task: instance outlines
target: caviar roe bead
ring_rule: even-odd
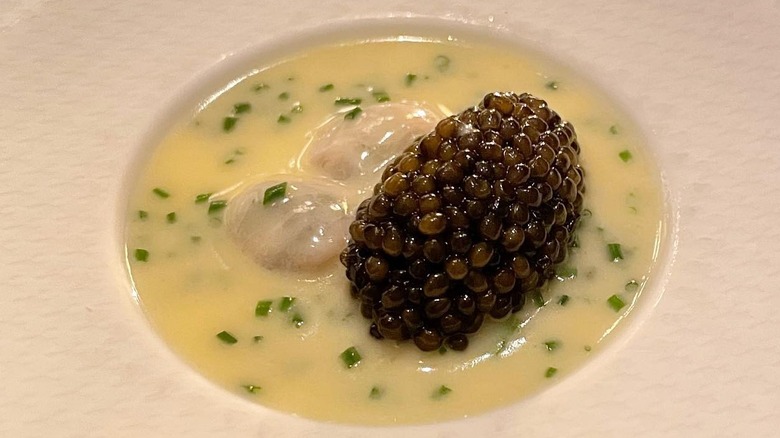
[[[565,121],[542,100],[525,93],[494,92],[485,96],[478,105],[439,121],[434,130],[415,141],[384,170],[372,196],[361,203],[349,228],[350,241],[339,259],[346,269],[351,296],[358,301],[361,314],[371,321],[369,332],[374,338],[401,341],[409,339],[422,351],[435,351],[443,345],[458,352],[468,347],[469,337],[480,329],[486,318],[501,319],[522,308],[529,293],[539,290],[554,274],[555,267],[566,259],[581,214],[586,177],[579,160],[580,148],[573,125]]]

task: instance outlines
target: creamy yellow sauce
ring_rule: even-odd
[[[391,39],[313,48],[257,70],[193,114],[184,115],[169,131],[139,175],[129,197],[126,237],[128,263],[138,300],[157,331],[195,369],[223,387],[262,405],[312,418],[340,422],[375,424],[428,422],[474,415],[518,400],[565,377],[597,353],[638,300],[653,268],[662,230],[663,204],[659,178],[634,126],[605,96],[557,65],[509,49],[470,42],[396,41]],[[506,320],[485,324],[464,352],[422,353],[410,342],[377,341],[368,334],[369,321],[360,316],[358,302],[350,297],[344,270],[336,258],[314,273],[290,273],[263,269],[239,249],[227,235],[219,210],[208,214],[209,202],[196,203],[198,194],[217,193],[264,175],[289,174],[304,178],[313,174],[298,163],[309,133],[336,111],[352,108],[334,106],[336,97],[361,97],[364,107],[376,101],[371,91],[382,90],[394,101],[423,101],[455,113],[476,104],[483,95],[494,90],[529,92],[542,98],[577,129],[587,188],[584,206],[593,213],[583,218],[578,234],[579,245],[564,265],[577,269],[573,279],[551,281],[541,308],[529,298],[523,310]],[[358,366],[347,369],[339,354],[353,345],[363,357]],[[235,103],[250,102],[252,110],[239,114],[231,131],[225,132],[224,117],[235,114]],[[620,242],[624,259],[612,262],[606,244]],[[266,316],[255,316],[256,303],[273,299],[272,311]],[[297,298],[286,313],[278,308],[283,295]],[[607,301],[615,294],[627,304],[617,311]],[[238,342],[229,345],[216,335],[227,330]],[[443,70],[435,59],[442,54],[450,60]],[[565,305],[558,304],[562,295],[570,296]],[[639,283],[637,288],[625,287],[631,280]],[[168,197],[153,191],[160,187]]]

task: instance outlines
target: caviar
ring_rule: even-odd
[[[369,331],[374,337],[400,341],[410,339],[423,351],[437,350],[443,345],[456,351],[468,348],[468,334],[477,333],[487,316],[498,320],[522,308],[529,293],[539,290],[554,274],[554,268],[566,259],[582,209],[584,188],[583,171],[579,164],[579,145],[572,125],[562,120],[544,101],[530,95],[498,92],[486,95],[479,105],[439,121],[434,131],[418,140],[384,170],[381,183],[375,187],[374,195],[360,205],[350,229],[350,243],[341,255],[353,296],[360,302],[361,315],[372,321]]]

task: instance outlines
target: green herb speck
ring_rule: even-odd
[[[569,296],[564,294],[559,298],[558,303],[559,305],[564,306],[569,302],[570,298]]]
[[[404,82],[405,80],[405,84],[407,87],[412,85],[416,80],[417,79],[417,75],[416,74],[408,73],[405,77]]]
[[[255,316],[262,317],[267,316],[271,312],[273,300],[262,300],[257,302],[255,310]]]
[[[197,235],[192,235],[194,236],[190,236],[190,241],[193,243],[198,243],[201,241],[202,237]]]
[[[233,130],[238,120],[238,118],[234,116],[228,116],[223,119],[223,129],[225,132],[229,132]]]
[[[287,186],[287,182],[282,182],[266,189],[264,193],[263,201],[263,205],[267,205],[279,199],[281,199],[285,197]]]
[[[609,128],[609,133],[613,135],[617,135],[619,133],[617,125],[611,125]]]
[[[624,288],[626,292],[632,292],[630,293],[636,292],[639,288],[639,283],[636,281],[632,279],[627,283],[626,284]]]
[[[300,314],[296,313],[291,319],[291,321],[296,328],[299,328],[303,326],[305,322],[303,318]]]
[[[291,110],[291,113],[296,114],[302,113],[303,111],[303,106],[299,103],[293,106]]]
[[[443,345],[438,349],[438,353],[441,355],[443,355],[447,353],[447,348]]]
[[[282,92],[276,97],[280,100],[288,100],[290,96],[290,95],[288,92]]]
[[[331,83],[327,83],[329,84],[322,85],[319,89],[320,92],[324,92],[329,91],[334,89],[334,85]]]
[[[292,307],[295,301],[295,297],[283,296],[285,297],[282,297],[279,305],[279,309],[281,312],[285,312],[289,311]]]
[[[259,83],[255,85],[254,85],[253,89],[255,92],[259,92],[266,89],[270,88],[271,87],[267,84],[263,83]]]
[[[362,98],[354,98],[340,97],[336,99],[335,98],[334,105],[345,106],[358,105],[362,102]]]
[[[166,219],[167,223],[172,224],[176,222],[177,221],[177,217],[175,212],[171,212],[166,215]]]
[[[557,372],[558,371],[557,368],[551,367],[550,367],[546,370],[545,374],[545,378],[550,378],[554,376]]]
[[[544,342],[544,344],[547,350],[551,352],[558,348],[560,346],[558,342],[554,340],[552,340],[550,341]]]
[[[545,305],[545,301],[541,293],[537,291],[537,292],[533,293],[532,296],[532,300],[537,307],[540,308],[544,306]]]
[[[196,195],[194,203],[198,204],[207,202],[212,194],[213,193],[204,193]]]
[[[354,108],[346,113],[345,112],[344,119],[347,120],[352,120],[356,118],[362,111],[362,110],[359,106]]]
[[[369,393],[369,399],[375,400],[379,399],[383,396],[384,392],[382,388],[375,386],[373,387],[372,387]]]
[[[545,86],[546,88],[552,90],[557,90],[559,87],[559,83],[556,81],[550,81],[545,84]]]
[[[224,209],[227,205],[227,201],[223,200],[217,200],[209,203],[208,212],[209,215],[217,213]]]
[[[264,336],[260,335],[255,335],[254,337],[253,335],[253,340],[256,344],[264,339]]]
[[[444,55],[439,55],[434,58],[434,64],[437,70],[441,72],[444,72],[448,70],[450,66],[451,61],[450,58]]]
[[[148,261],[149,253],[146,249],[138,248],[134,250],[134,256],[137,261],[142,262],[146,262]]]
[[[278,116],[277,123],[284,124],[286,124],[290,122],[291,120],[291,118],[283,114],[282,114]]]
[[[618,154],[620,158],[623,162],[627,162],[632,159],[632,155],[630,151],[628,150],[623,150]]]
[[[586,346],[585,344],[584,349],[586,352],[590,352],[592,350],[591,346],[587,345]]]
[[[565,265],[563,265],[556,268],[555,273],[558,278],[562,280],[570,279],[574,279],[577,275],[578,272],[576,267]]]
[[[623,259],[623,255],[620,243],[607,243],[607,247],[609,255],[611,261],[616,262]]]
[[[139,210],[138,213],[138,218],[142,220],[146,220],[148,217],[148,212],[143,210]]]
[[[381,103],[387,102],[391,100],[389,95],[387,92],[379,90],[374,90],[373,92],[372,90],[372,95],[376,101],[376,102]]]
[[[231,345],[237,343],[238,341],[233,335],[226,331],[221,331],[223,332],[219,332],[216,336],[219,340],[226,344]]]
[[[261,389],[261,387],[256,385],[242,385],[242,389],[243,388],[248,392],[252,394],[254,394]]]
[[[622,298],[617,295],[611,295],[607,300],[607,302],[611,308],[617,312],[618,311],[619,311],[626,305]]]
[[[435,399],[439,399],[444,397],[453,391],[452,390],[452,389],[444,385],[441,385],[440,387],[436,389],[432,396]]]
[[[340,354],[340,357],[345,366],[350,369],[358,366],[362,358],[357,350],[353,345],[345,350]]]
[[[234,114],[238,115],[239,114],[247,113],[251,111],[251,104],[247,102],[242,102],[234,104]]]
[[[163,189],[158,187],[157,187],[152,190],[152,192],[160,198],[165,199],[169,197],[170,197],[170,193]]]

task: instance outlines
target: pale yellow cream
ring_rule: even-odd
[[[403,41],[388,40],[312,48],[265,67],[229,89],[191,118],[181,119],[170,131],[146,165],[130,195],[126,233],[128,262],[139,301],[158,333],[195,369],[229,390],[265,406],[321,420],[374,424],[430,422],[472,415],[519,400],[542,387],[563,379],[595,353],[636,303],[653,268],[661,235],[663,204],[658,174],[631,122],[597,90],[553,64],[516,51],[469,42]],[[368,334],[369,322],[360,316],[357,302],[350,297],[343,268],[335,258],[314,272],[298,273],[268,270],[255,263],[227,236],[220,212],[208,213],[209,203],[195,203],[198,194],[226,192],[237,184],[283,173],[299,178],[316,177],[298,160],[311,132],[336,111],[352,108],[333,105],[336,97],[361,97],[364,107],[376,101],[370,90],[384,90],[392,101],[421,101],[453,113],[477,103],[484,94],[497,90],[529,92],[542,98],[575,126],[582,149],[581,161],[586,171],[586,207],[593,215],[584,218],[579,229],[579,245],[565,265],[578,269],[575,279],[552,281],[541,309],[529,299],[522,311],[503,321],[485,324],[465,352],[422,353],[411,343],[378,342]],[[251,103],[251,111],[241,114],[231,132],[224,132],[223,119],[241,102]],[[348,369],[338,355],[353,345],[363,358],[357,367]],[[609,260],[606,243],[620,242],[625,258],[617,263]],[[262,300],[274,300],[272,311],[265,317],[255,317],[255,305]],[[278,307],[282,295],[297,298],[289,312],[281,312]],[[606,301],[615,293],[628,304],[618,312]],[[239,341],[228,345],[215,336],[225,330]],[[445,54],[450,64],[442,71],[436,57]],[[136,249],[149,251],[146,261],[136,260]],[[631,279],[640,283],[635,291],[625,290]],[[164,199],[152,191],[160,187],[170,195]],[[565,306],[557,304],[562,294],[571,297]],[[624,162],[618,153],[629,150],[631,158]],[[320,92],[320,87],[331,82],[334,89]],[[411,72],[417,76],[409,85],[405,77]],[[172,224],[165,216],[173,211],[176,217]],[[441,395],[442,384],[451,390]],[[547,342],[558,345],[551,352]]]

